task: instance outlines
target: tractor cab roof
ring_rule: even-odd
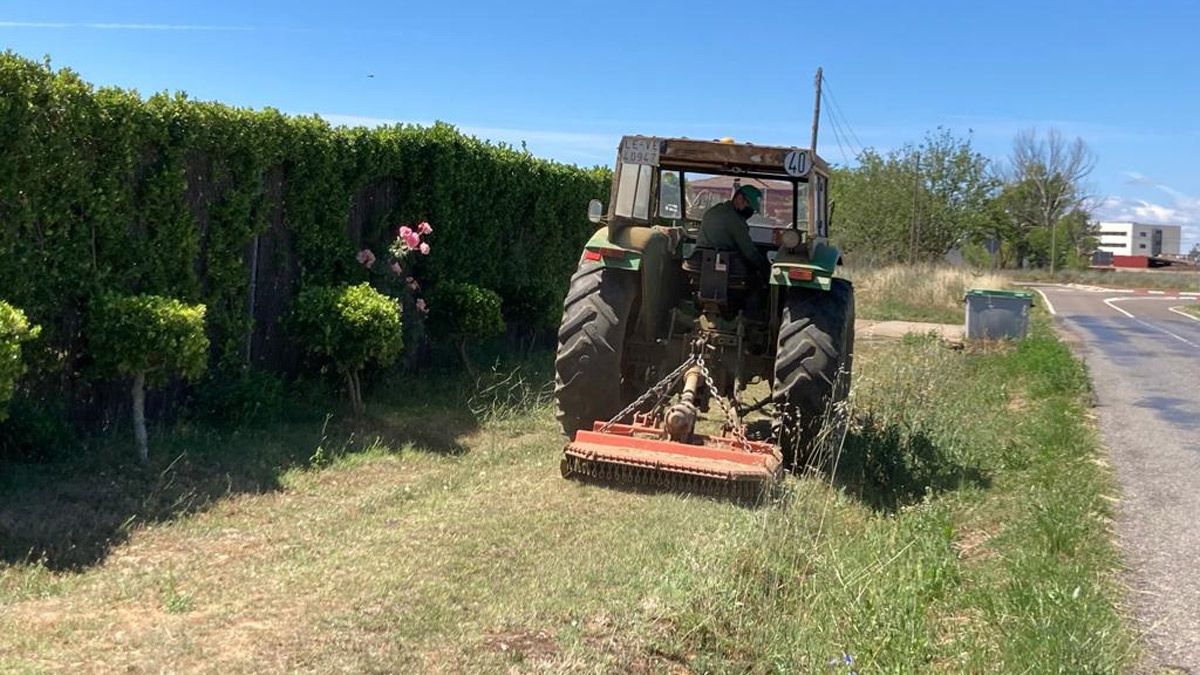
[[[663,138],[635,135],[622,138],[619,154],[620,161],[638,164],[652,164],[664,168],[702,171],[712,173],[742,174],[789,179],[804,178],[814,169],[828,176],[829,165],[808,148],[759,145],[735,142],[731,139],[706,141],[686,138]]]

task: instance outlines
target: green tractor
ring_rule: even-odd
[[[598,199],[589,204],[589,220],[602,226],[586,244],[566,297],[558,340],[555,389],[558,422],[570,439],[563,462],[563,474],[652,483],[707,481],[753,488],[778,479],[780,466],[801,460],[833,405],[847,396],[854,342],[854,294],[850,281],[833,276],[842,254],[827,241],[831,210],[828,198],[829,166],[810,149],[629,135],[620,142],[607,215]],[[769,263],[769,269],[753,268],[742,253],[703,246],[700,230],[706,211],[728,200],[743,186],[757,187],[758,209],[748,221],[750,239]],[[697,435],[695,423],[715,399],[726,417],[721,435]],[[765,410],[773,421],[770,432],[751,440],[743,420],[752,410]],[[740,392],[761,381],[770,383],[770,393],[754,404],[739,401]],[[728,462],[745,464],[743,455],[755,456],[754,470],[732,469]],[[710,457],[710,448],[731,454]],[[653,444],[662,455],[646,454]]]

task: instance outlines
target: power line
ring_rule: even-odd
[[[843,126],[848,130],[859,150],[861,150],[865,147],[850,124],[848,119],[836,98],[829,83],[827,78],[822,73],[822,79],[826,86],[823,88],[823,92],[827,92],[830,105],[835,115],[839,117]]]
[[[849,145],[849,139],[853,139],[853,143],[851,147],[852,152],[857,149],[855,156],[859,156],[865,148],[864,144],[860,140],[849,121],[842,108],[835,97],[827,77],[822,74],[822,80],[825,86],[822,89],[823,98],[827,100],[829,104],[827,107],[831,112],[831,119],[840,118],[840,124],[846,129]]]
[[[832,105],[832,99],[830,99],[831,104],[829,107],[832,113],[832,118],[838,127],[846,138],[847,145],[849,146],[851,151],[856,158],[861,154],[863,148],[860,143],[855,144],[851,139],[855,135],[847,120],[837,111],[836,106]]]
[[[850,161],[846,153],[846,146],[849,143],[843,144],[843,138],[836,120],[831,113],[826,116],[832,131],[840,153],[847,167],[849,166]],[[825,107],[829,111],[829,105]],[[825,99],[824,94],[821,99]]]

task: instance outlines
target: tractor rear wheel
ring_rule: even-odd
[[[810,455],[815,448],[822,429],[834,405],[844,400],[849,392],[853,356],[855,311],[853,289],[849,281],[835,277],[829,291],[795,288],[786,291],[776,353],[773,393],[780,442],[786,462],[794,464]]]
[[[605,267],[598,262],[582,261],[573,276],[564,303],[563,317],[559,331],[555,370],[555,395],[558,420],[564,434],[571,438],[578,429],[589,429],[595,420],[607,420],[620,411],[624,403],[622,395],[622,355],[632,307],[638,294],[639,276],[635,272]]]

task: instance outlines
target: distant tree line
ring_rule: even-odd
[[[1085,266],[1098,241],[1091,220],[1085,183],[1096,158],[1082,139],[1067,140],[1055,129],[1040,135],[1033,129],[1017,134],[1010,157],[997,163],[973,149],[970,137],[960,137],[941,127],[927,134],[921,142],[884,153],[868,148],[859,154],[856,166],[835,168],[831,191],[835,205],[832,235],[857,262],[867,265],[940,260],[955,250],[971,265],[996,268],[1043,267],[1058,269]]]

